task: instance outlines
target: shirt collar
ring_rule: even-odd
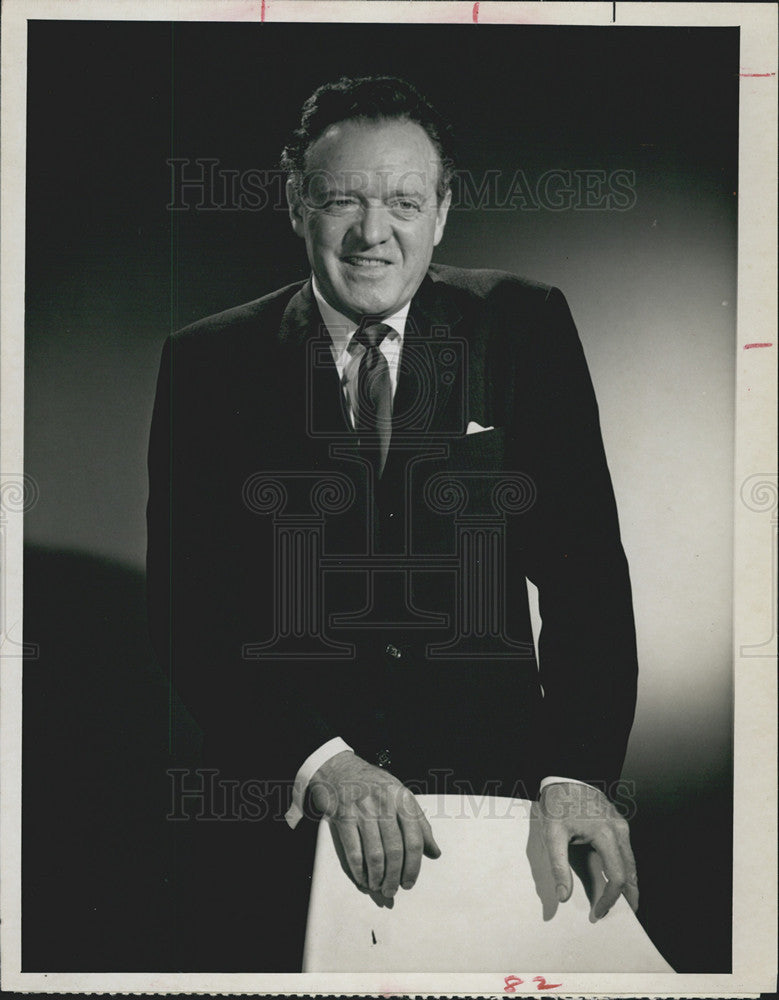
[[[348,345],[358,326],[356,322],[336,310],[325,300],[320,291],[315,276],[312,275],[312,288],[321,316],[330,336],[333,346],[334,356],[339,358]],[[410,306],[410,301],[399,310],[390,316],[383,318],[382,321],[396,331],[400,344],[402,344]]]

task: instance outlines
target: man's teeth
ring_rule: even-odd
[[[386,266],[389,262],[379,259],[371,259],[352,257],[346,258],[347,262],[354,265],[364,267],[373,267]]]

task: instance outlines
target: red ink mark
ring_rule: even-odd
[[[771,343],[751,343],[743,345],[745,350],[755,348],[766,348],[774,345]]]
[[[537,988],[538,990],[551,989],[560,987],[563,984],[548,984],[543,976],[533,976],[533,981],[539,984]]]
[[[479,9],[480,3],[478,1],[474,3],[472,12],[473,22],[478,24],[479,13]]]
[[[261,0],[261,22],[264,22],[265,18],[266,8],[266,0]]]
[[[511,975],[504,978],[504,992],[511,993],[515,993],[517,985],[523,984],[524,980],[514,975]],[[535,976],[532,981],[538,983],[537,990],[554,989],[559,988],[563,984],[548,984],[544,976]]]
[[[767,78],[775,76],[777,74],[774,72],[758,73],[740,72],[740,77],[753,78]]]

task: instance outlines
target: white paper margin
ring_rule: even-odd
[[[320,21],[575,24],[630,25],[741,26],[737,369],[736,402],[734,637],[735,715],[734,923],[732,974],[546,974],[565,981],[558,995],[639,996],[755,996],[776,986],[776,620],[776,553],[765,555],[776,542],[776,368],[777,8],[757,3],[534,3],[403,0],[160,0],[4,0],[2,11],[2,166],[0,306],[0,465],[4,490],[18,483],[23,464],[24,291],[26,79],[26,19],[233,21]],[[2,914],[2,989],[37,992],[206,993],[504,995],[504,975],[521,969],[493,973],[325,974],[227,974],[21,973],[21,657],[8,647],[21,640],[22,592],[22,513],[11,510],[2,525],[4,547],[0,722],[2,811],[0,815],[0,907]],[[764,656],[741,652],[772,634]],[[756,341],[774,344],[770,349],[743,349]]]

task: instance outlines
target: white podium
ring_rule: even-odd
[[[328,822],[322,821],[318,834],[303,963],[303,972],[480,972],[502,970],[509,972],[674,972],[652,943],[623,897],[604,919],[592,923],[590,911],[605,882],[589,848],[571,848],[574,888],[570,900],[559,905],[546,851],[541,839],[535,804],[525,800],[495,797],[418,795],[418,801],[430,821],[443,855],[437,860],[423,859],[419,880],[411,891],[399,890],[392,902],[357,888],[339,860],[339,848]]]

